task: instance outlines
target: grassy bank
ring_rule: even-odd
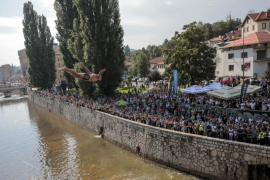
[[[129,87],[124,87],[122,88],[118,87],[117,90],[121,93],[128,93],[129,89]],[[144,87],[146,88],[141,91],[143,92],[149,89],[148,87]],[[140,86],[136,86],[136,89],[140,88],[138,87]],[[132,88],[130,88],[130,91],[132,91]]]

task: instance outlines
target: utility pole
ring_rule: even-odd
[[[244,72],[245,68],[244,59],[244,39],[245,27],[243,30],[243,63],[242,67],[243,71],[243,84],[244,82]]]

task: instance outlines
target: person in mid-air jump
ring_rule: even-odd
[[[87,67],[82,63],[81,63],[84,68],[86,72],[87,73],[77,73],[75,70],[67,68],[66,66],[63,67],[58,69],[59,71],[63,71],[67,72],[76,78],[78,78],[86,81],[91,82],[101,81],[102,79],[102,74],[107,70],[105,69],[102,70],[98,73],[100,74],[95,74],[89,71]]]

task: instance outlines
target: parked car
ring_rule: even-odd
[[[132,78],[132,82],[136,82],[136,78]]]
[[[143,82],[143,78],[139,78],[138,81],[139,82]]]

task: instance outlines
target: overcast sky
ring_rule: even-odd
[[[136,49],[142,48],[150,44],[158,45],[163,43],[164,39],[171,39],[175,31],[181,32],[183,25],[188,24],[194,21],[200,21],[212,23],[219,20],[224,20],[230,12],[233,18],[239,18],[243,20],[250,9],[254,9],[256,12],[265,11],[270,7],[270,0],[167,0],[120,0],[121,23],[125,32],[124,39],[124,45],[128,44],[131,48]],[[10,64],[19,65],[18,50],[24,49],[24,39],[22,30],[23,5],[27,0],[0,0],[0,65],[5,64]],[[38,14],[44,14],[47,18],[50,29],[53,36],[57,33],[54,22],[56,19],[55,11],[53,7],[54,0],[32,0],[34,7]]]

